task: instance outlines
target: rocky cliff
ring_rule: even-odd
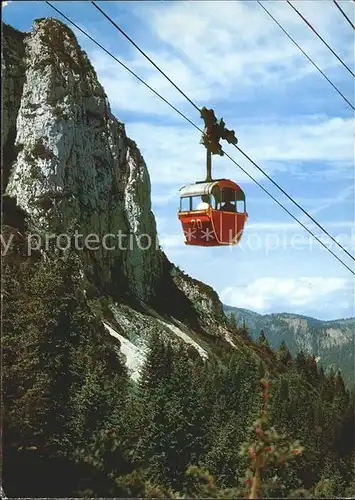
[[[3,126],[2,130],[5,200],[4,217],[5,227],[27,233],[27,239],[44,258],[47,252],[74,246],[79,249],[82,263],[83,285],[88,301],[95,305],[105,303],[100,309],[109,332],[143,348],[145,334],[154,329],[187,341],[203,356],[211,339],[229,340],[227,321],[217,294],[209,287],[185,275],[171,264],[159,247],[155,219],[151,209],[149,172],[138,147],[126,134],[124,125],[112,114],[107,97],[87,56],[81,49],[72,31],[59,20],[48,18],[35,21],[31,33],[21,33],[5,25],[3,31]],[[13,213],[23,213],[23,227]],[[82,245],[89,236],[90,244]]]
[[[8,114],[11,119],[4,122],[4,135],[9,137],[8,126],[14,127],[13,118],[17,110],[15,144],[17,155],[11,166],[11,172],[6,191],[30,217],[32,228],[41,231],[70,234],[81,234],[83,240],[90,234],[95,234],[101,243],[105,235],[121,233],[128,239],[131,234],[131,244],[107,241],[109,247],[116,245],[114,250],[105,250],[104,245],[98,245],[98,251],[86,251],[87,269],[101,287],[115,281],[114,268],[120,265],[127,280],[126,284],[134,295],[143,300],[148,299],[161,272],[161,256],[156,250],[156,232],[155,221],[151,210],[149,176],[143,160],[134,142],[127,138],[124,127],[111,113],[107,98],[87,57],[82,52],[70,30],[58,22],[46,19],[35,23],[33,31],[20,42],[19,38],[8,40],[6,44],[18,52],[13,58],[14,73],[6,63],[4,79],[18,93],[8,99],[4,87],[5,102],[15,102]],[[153,241],[150,249],[142,252],[136,244],[140,234],[147,234]],[[15,84],[15,76],[23,70],[24,85]],[[128,245],[127,250],[120,249]]]

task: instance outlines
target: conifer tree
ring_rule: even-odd
[[[230,325],[233,329],[237,329],[238,327],[238,323],[236,315],[236,313],[232,311],[229,316],[229,321]]]
[[[307,360],[305,353],[302,350],[297,353],[297,354],[294,361],[296,369],[297,369],[298,373],[303,374],[307,373],[306,372],[306,368]]]
[[[306,380],[313,386],[316,387],[318,384],[319,377],[318,376],[318,368],[316,359],[314,355],[311,354],[306,357],[305,376]]]
[[[250,331],[246,324],[245,320],[244,319],[242,325],[239,329],[238,327],[238,332],[243,338],[247,340],[251,340],[251,336]]]
[[[282,340],[281,344],[280,342],[279,350],[277,354],[278,357],[283,364],[287,366],[290,366],[292,362],[292,356],[284,340]]]
[[[150,392],[156,390],[168,380],[172,372],[173,354],[171,343],[169,342],[160,335],[158,331],[153,331],[150,336],[148,344],[148,351],[142,368],[140,374],[139,385],[141,394],[148,396]]]
[[[261,345],[269,348],[269,343],[267,338],[264,332],[264,330],[261,330],[260,333],[258,340],[258,343]]]
[[[246,493],[250,499],[254,499],[261,498],[262,492],[270,488],[275,488],[277,484],[277,478],[275,478],[268,484],[263,483],[265,470],[269,467],[276,464],[280,467],[287,466],[290,460],[301,454],[303,448],[297,440],[291,444],[285,435],[281,435],[269,424],[269,414],[268,401],[270,397],[269,388],[271,383],[266,377],[261,381],[263,389],[261,394],[263,401],[262,409],[260,418],[256,420],[253,427],[255,438],[250,442],[246,442],[241,446],[241,455],[249,455],[252,462],[252,466],[248,469],[244,483],[246,486]]]

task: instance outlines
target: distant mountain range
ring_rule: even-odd
[[[262,328],[269,341],[270,347],[278,348],[283,339],[293,356],[301,350],[314,354],[319,357],[319,361],[327,370],[331,367],[340,369],[347,384],[354,385],[354,340],[355,318],[351,318],[326,321],[319,320],[314,318],[290,313],[259,314],[250,310],[224,305],[224,309],[227,314],[235,313],[238,324],[245,322],[250,330],[253,338],[257,338]]]

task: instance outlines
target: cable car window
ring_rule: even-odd
[[[220,206],[220,210],[222,211],[231,212],[236,212],[236,208],[235,201],[225,201],[227,202],[222,202]]]
[[[184,197],[180,199],[180,211],[187,212],[191,210],[191,202],[190,204],[191,198],[189,197]]]
[[[211,203],[210,196],[205,194],[200,196],[195,196],[191,198],[192,200],[192,206],[191,208],[193,211],[198,210],[204,210],[210,207]]]
[[[222,190],[221,197],[221,201],[219,205],[219,210],[223,211],[232,212],[236,212],[236,191],[232,188],[225,188]]]
[[[245,200],[237,200],[236,203],[236,208],[238,213],[244,213],[245,211]]]
[[[212,194],[210,196],[211,208],[216,209],[217,209],[218,201],[220,197],[220,192],[219,188],[212,190]]]

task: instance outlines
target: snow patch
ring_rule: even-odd
[[[159,322],[187,343],[191,345],[196,348],[202,358],[208,358],[208,355],[205,349],[204,349],[190,337],[184,332],[179,328],[171,324],[165,322],[161,320],[158,320]]]
[[[105,327],[112,336],[116,338],[120,341],[120,350],[126,358],[126,364],[128,368],[131,372],[131,378],[135,381],[137,381],[140,375],[140,370],[145,360],[144,352],[132,343],[127,339],[118,333],[111,327],[107,324],[103,323]]]

